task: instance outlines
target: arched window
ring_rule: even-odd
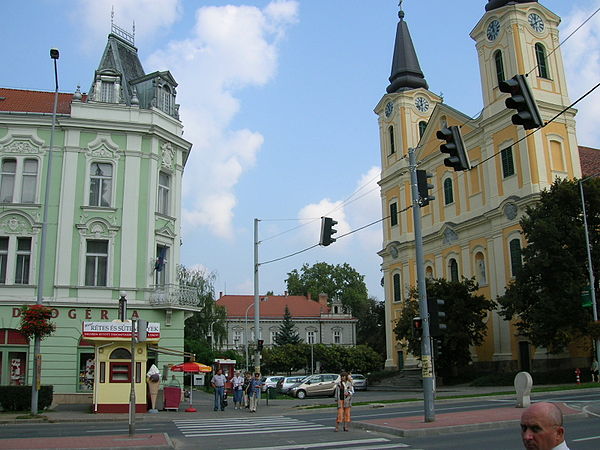
[[[425,121],[420,121],[418,124],[419,134],[419,138],[422,138],[427,127],[427,122]]]
[[[116,348],[116,349],[112,351],[110,355],[110,359],[126,359],[130,360],[131,359],[131,355],[130,351],[124,348]]]
[[[545,47],[540,43],[535,43],[535,50],[538,69],[538,77],[549,79],[550,78],[549,73],[548,67]]]
[[[394,274],[393,277],[393,296],[394,302],[400,302],[402,299],[401,290],[400,275],[398,274]]]
[[[486,267],[485,262],[485,258],[482,252],[478,252],[475,256],[476,270],[476,276],[477,282],[481,285],[487,285]]]
[[[390,155],[395,153],[395,146],[394,131],[393,126],[389,126],[388,131],[390,146]]]
[[[446,178],[443,185],[444,187],[444,198],[445,206],[454,202],[453,197],[453,187],[451,178]]]
[[[459,277],[458,266],[457,261],[453,258],[449,260],[449,266],[450,280],[454,282],[458,282],[459,281]]]
[[[516,238],[510,241],[509,244],[511,271],[512,276],[516,276],[516,274],[520,271],[522,267],[522,263],[521,248],[520,239]]]
[[[427,266],[425,271],[425,275],[427,279],[433,279],[433,268],[431,266]]]
[[[495,62],[497,79],[498,83],[505,81],[505,77],[502,52],[498,49],[494,54],[494,60]]]

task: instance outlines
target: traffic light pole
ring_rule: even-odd
[[[254,320],[255,340],[256,344],[260,338],[260,311],[259,288],[259,263],[258,248],[259,244],[258,237],[258,227],[259,219],[255,218],[254,221],[254,302],[255,316]],[[258,349],[258,345],[256,345],[255,352],[255,373],[260,373],[260,352]]]
[[[422,374],[424,401],[424,418],[425,422],[435,422],[434,394],[434,373],[429,325],[429,319],[425,278],[423,245],[422,240],[422,234],[421,213],[419,203],[419,198],[415,149],[411,148],[408,150],[409,158],[409,167],[411,182],[415,242],[419,305],[420,315],[422,319],[423,327],[423,333],[421,339],[421,352]]]

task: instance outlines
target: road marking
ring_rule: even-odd
[[[96,433],[115,432],[127,432],[130,430],[126,429],[113,429],[99,430],[95,429],[97,430],[86,430],[87,433]],[[137,428],[134,430],[139,431],[150,431],[153,429],[151,428]]]
[[[592,436],[590,437],[574,439],[570,439],[574,442],[586,441],[600,439],[600,436]]]
[[[290,445],[281,446],[265,447],[246,448],[246,450],[292,450],[303,449],[316,448],[333,445],[340,446],[358,444],[373,444],[377,443],[390,442],[390,440],[385,438],[374,438],[370,439],[356,440],[341,441],[337,441],[329,443],[324,443],[302,444],[290,446]]]

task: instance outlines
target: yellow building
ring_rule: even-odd
[[[400,10],[390,85],[375,109],[379,122],[382,171],[380,187],[384,222],[383,248],[380,252],[385,286],[387,350],[386,368],[401,367],[415,363],[397,340],[393,329],[409,287],[417,285],[412,211],[397,213],[412,204],[407,154],[408,148],[415,148],[420,168],[432,173],[435,199],[419,211],[422,215],[426,276],[450,279],[475,277],[480,286],[480,293],[491,299],[503,294],[521,260],[520,250],[525,244],[518,222],[527,206],[535,202],[542,190],[550,186],[556,178],[581,177],[580,157],[575,131],[575,109],[569,109],[550,124],[527,137],[523,127],[513,125],[510,118],[516,111],[507,109],[504,102],[508,95],[499,92],[498,83],[519,74],[529,74],[527,79],[545,123],[570,104],[558,33],[559,17],[536,1],[490,0],[485,7],[485,12],[470,34],[478,51],[484,109],[475,120],[444,103],[442,98],[429,90],[417,57],[404,16]],[[516,335],[514,328],[494,311],[487,319],[488,335],[484,344],[472,350],[473,361],[497,369],[529,369],[532,359],[541,363],[549,357],[543,349],[532,349],[526,339]],[[441,127],[459,125],[472,167],[470,171],[456,172],[445,166],[436,133]],[[552,358],[562,358],[567,355],[556,355]]]

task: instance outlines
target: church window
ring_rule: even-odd
[[[425,275],[426,279],[433,279],[433,270],[432,266],[427,266],[425,270]]]
[[[390,226],[394,226],[398,225],[398,213],[397,204],[398,203],[394,202],[390,204]]]
[[[538,71],[538,76],[542,78],[548,79],[550,78],[549,73],[547,61],[546,51],[544,46],[540,43],[535,43],[535,51],[537,63]]]
[[[452,258],[449,262],[450,281],[454,282],[458,282],[459,281],[459,277],[458,266],[456,259]]]
[[[551,166],[553,170],[561,171],[565,171],[563,156],[562,146],[560,142],[556,141],[550,141],[551,162]]]
[[[450,178],[446,178],[443,185],[444,189],[444,201],[445,205],[448,205],[454,202],[453,195],[453,188],[452,181]]]
[[[400,302],[402,299],[401,288],[400,275],[398,274],[394,274],[393,277],[393,301],[396,302]]]
[[[501,156],[503,176],[505,178],[515,174],[514,164],[513,160],[512,147],[507,147],[501,151]]]
[[[487,285],[486,267],[485,262],[485,258],[482,252],[478,252],[475,256],[476,267],[477,281],[480,285]]]
[[[105,163],[93,162],[90,167],[90,183],[89,206],[106,207],[111,207],[113,167],[111,163]]]
[[[418,125],[419,131],[419,138],[422,138],[424,134],[427,127],[427,122],[423,121],[420,121]]]
[[[394,131],[393,126],[389,126],[388,130],[390,146],[390,155],[395,153],[395,146]]]
[[[502,51],[498,50],[494,53],[494,57],[496,69],[497,82],[499,83],[503,81],[505,81],[505,76],[504,69]]]
[[[510,240],[509,245],[510,258],[511,270],[512,276],[516,276],[517,273],[521,270],[522,266],[521,246],[520,242],[521,241],[517,238]]]

